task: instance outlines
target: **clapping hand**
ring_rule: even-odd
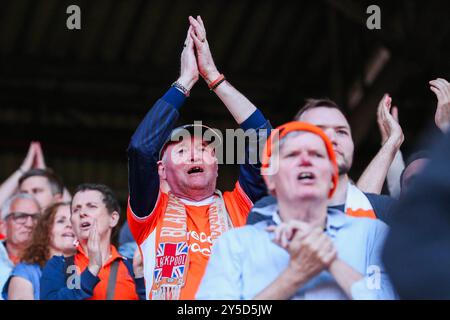
[[[220,74],[219,73],[215,65],[209,46],[206,35],[206,30],[203,21],[199,15],[196,20],[191,16],[189,16],[189,20],[191,27],[190,34],[194,42],[197,55],[197,62],[200,74],[205,80],[209,84],[218,78]]]
[[[450,84],[447,80],[440,78],[429,82],[430,88],[435,94],[438,100],[437,107],[435,115],[435,122],[437,126],[442,130],[440,131],[446,132],[450,126]]]
[[[381,135],[382,139],[382,145],[388,142],[392,143],[398,147],[403,143],[404,137],[402,129],[399,123],[398,114],[398,107],[391,107],[392,99],[388,94],[385,94],[380,102],[378,106],[377,115],[377,120]]]

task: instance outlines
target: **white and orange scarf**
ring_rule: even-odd
[[[369,200],[365,194],[353,184],[349,182],[348,184],[346,200],[345,205],[345,213],[350,216],[357,217],[365,217],[369,218],[376,219],[376,216],[373,208]]]
[[[179,300],[181,291],[186,282],[189,266],[189,250],[186,209],[184,203],[178,198],[169,192],[169,198],[167,207],[160,227],[157,232],[156,247],[156,262],[153,274],[153,282],[151,294],[153,300]],[[225,232],[233,227],[231,220],[227,211],[225,205],[221,192],[217,190],[214,194],[214,200],[208,209],[211,234],[211,238],[213,243]]]

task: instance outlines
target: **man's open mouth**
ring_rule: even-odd
[[[198,166],[194,166],[196,167],[192,167],[186,172],[190,175],[191,174],[200,173],[204,172],[203,168],[202,168]]]
[[[297,179],[303,181],[313,181],[315,179],[315,175],[311,172],[303,172],[298,175]]]

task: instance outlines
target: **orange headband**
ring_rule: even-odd
[[[306,131],[318,135],[324,141],[329,158],[332,163],[333,167],[333,173],[332,180],[334,185],[328,194],[330,199],[336,189],[338,181],[338,168],[334,151],[331,141],[329,139],[323,131],[323,130],[318,127],[311,124],[305,122],[293,121],[280,126],[273,130],[271,134],[266,142],[262,157],[262,165],[261,170],[263,172],[269,168],[269,163],[272,153],[273,141],[272,141],[277,133],[279,136],[279,141],[289,133],[296,131]]]

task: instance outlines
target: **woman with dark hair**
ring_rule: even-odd
[[[54,256],[48,262],[42,272],[40,296],[42,300],[132,300],[145,299],[145,287],[142,262],[139,250],[136,251],[133,259],[129,259],[120,255],[116,248],[111,242],[111,236],[118,225],[120,214],[120,206],[113,192],[109,187],[99,184],[81,184],[75,191],[71,204],[71,221],[74,232],[79,242],[73,255],[69,257]]]
[[[43,267],[50,258],[55,255],[60,255],[69,256],[74,254],[75,250],[75,235],[72,229],[70,218],[70,207],[68,203],[56,203],[46,209],[35,228],[31,244],[27,248],[21,258],[21,262],[14,268],[8,281],[3,288],[3,298],[10,300],[39,300],[40,284],[40,279]]]

